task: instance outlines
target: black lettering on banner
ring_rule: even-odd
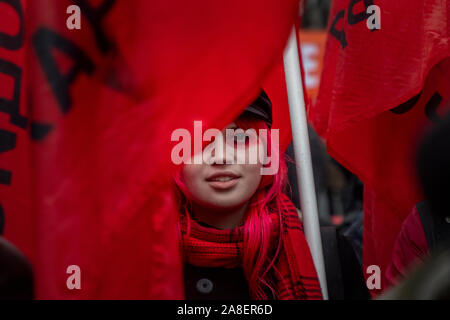
[[[367,13],[367,8],[372,5],[373,5],[373,0],[354,0],[350,0],[350,3],[348,7],[348,21],[349,25],[354,25],[367,19],[369,16]],[[354,14],[353,11],[354,6],[361,1],[363,1],[365,7],[364,11]]]
[[[0,59],[0,72],[9,76],[13,78],[14,81],[13,98],[14,99],[10,100],[0,97],[0,112],[4,112],[10,115],[10,123],[25,129],[27,124],[27,119],[23,116],[19,114],[20,98],[20,92],[22,76],[22,69],[18,66],[6,60]]]
[[[76,79],[81,70],[90,75],[94,70],[94,64],[81,48],[72,42],[47,28],[42,27],[33,35],[32,42],[41,65],[63,113],[66,113],[70,110],[72,103],[71,97],[69,92],[70,86]],[[75,63],[71,70],[65,75],[61,73],[55,60],[51,53],[53,48],[56,48],[72,58]]]
[[[331,35],[337,39],[340,43],[344,50],[347,45],[346,37],[345,33],[344,28],[343,26],[341,30],[336,29],[336,26],[339,21],[339,20],[344,19],[345,15],[345,10],[340,10],[337,14],[332,23],[329,31]]]
[[[0,153],[3,153],[12,150],[16,147],[16,134],[12,132],[1,129],[0,130]],[[11,180],[12,172],[6,170],[0,169],[0,184],[6,185],[10,185],[11,184]]]
[[[425,107],[425,113],[428,118],[432,121],[437,123],[440,119],[436,112],[437,108],[438,108],[442,101],[442,96],[437,92],[436,91],[427,103]]]
[[[7,185],[9,186],[11,184],[12,172],[10,170],[6,170],[0,169],[0,184]]]
[[[409,111],[415,106],[419,99],[422,93],[421,91],[420,93],[410,99],[404,103],[403,103],[396,107],[390,110],[392,113],[400,115],[401,114],[403,114]]]
[[[16,12],[19,18],[20,24],[19,31],[16,35],[12,36],[6,33],[0,32],[0,46],[10,50],[17,50],[21,48],[23,44],[24,40],[24,15],[22,6],[20,0],[0,0],[0,3],[4,2],[11,6]]]
[[[36,141],[40,141],[44,139],[50,132],[52,129],[53,131],[53,125],[49,124],[34,122],[32,122],[30,126],[30,135],[32,139]]]
[[[82,13],[84,14],[91,25],[100,51],[104,54],[113,48],[112,43],[108,39],[102,28],[101,22],[106,15],[113,6],[116,0],[104,0],[98,8],[93,7],[85,0],[73,0],[80,8]]]
[[[437,109],[441,103],[443,98],[438,92],[435,92],[430,99],[426,104],[424,110],[426,115],[430,120],[437,123],[440,119],[436,112]],[[411,110],[415,106],[419,99],[422,93],[421,91],[419,94],[410,99],[406,102],[390,110],[393,113],[398,115],[403,114]]]

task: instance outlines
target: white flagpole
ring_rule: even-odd
[[[309,245],[312,256],[321,286],[322,294],[323,298],[328,300],[328,294],[319,223],[311,156],[305,107],[303,88],[301,78],[300,63],[296,35],[296,28],[294,27],[292,31],[286,48],[284,54],[284,63],[285,75],[289,105],[294,149],[295,155],[300,200],[302,209],[303,221],[306,239]]]

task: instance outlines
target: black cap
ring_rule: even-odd
[[[250,114],[259,118],[264,121],[268,124],[269,128],[272,126],[272,104],[268,96],[263,89],[260,93],[256,100],[249,105],[244,111],[243,114]]]

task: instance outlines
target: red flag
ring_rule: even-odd
[[[273,129],[278,129],[280,134],[280,150],[281,152],[285,151],[291,142],[292,138],[289,109],[283,63],[282,57],[280,56],[279,60],[268,75],[264,80],[263,85],[264,90],[266,91],[271,101],[274,108],[273,117]]]
[[[378,265],[383,275],[391,258],[392,248],[402,221],[415,203],[422,198],[415,174],[415,148],[424,129],[445,112],[445,104],[449,101],[450,69],[449,58],[450,54],[449,1],[423,1],[354,0],[350,1],[335,1],[331,11],[329,33],[318,100],[310,115],[316,129],[327,141],[328,150],[333,157],[360,177],[366,186],[364,210],[364,265]],[[380,19],[380,29],[373,29],[376,14]]]
[[[8,0],[0,3],[0,203],[5,215],[5,235],[27,254],[34,266],[37,298],[144,298],[175,299],[183,297],[181,266],[176,227],[176,210],[171,191],[171,178],[174,167],[170,158],[173,129],[185,128],[193,132],[193,121],[201,119],[205,130],[210,127],[221,128],[234,119],[257,94],[262,81],[281,54],[298,11],[298,1],[199,1],[97,0]],[[81,29],[69,30],[65,22],[74,11],[65,12],[71,4],[81,8]],[[70,290],[71,274],[71,265],[79,266],[81,271],[81,289]]]

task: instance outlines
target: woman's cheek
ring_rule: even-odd
[[[201,194],[202,190],[202,185],[200,182],[201,171],[199,166],[194,164],[189,164],[191,165],[185,165],[185,166],[182,171],[182,180],[185,185],[187,190],[185,190],[190,196],[191,197],[197,197],[198,194]]]
[[[245,187],[252,191],[254,193],[257,189],[261,180],[261,170],[262,166],[260,164],[257,164],[253,165],[246,165],[246,169],[245,167],[247,179],[246,185]]]

